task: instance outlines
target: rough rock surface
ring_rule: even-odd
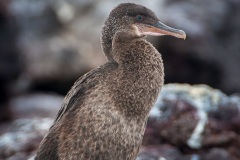
[[[164,86],[158,100],[152,109],[150,115],[144,137],[143,144],[137,160],[240,160],[239,150],[240,146],[240,95],[234,95],[228,96],[218,90],[213,89],[205,85],[200,85],[192,86],[185,84],[169,84]],[[52,118],[40,118],[44,112],[55,112],[55,107],[45,108],[40,113],[39,118],[30,119],[25,119],[21,117],[10,124],[0,137],[0,159],[16,160],[27,159],[33,157],[41,140],[51,124],[53,119],[52,114],[48,115]],[[36,103],[25,103],[29,111],[31,105]],[[52,96],[53,102],[56,101],[56,97]],[[36,117],[36,113],[29,112]],[[1,129],[3,124],[0,124]],[[29,118],[33,116],[28,115]],[[41,96],[37,96],[41,99]],[[37,100],[35,95],[36,102]]]
[[[5,133],[0,136],[0,159],[3,160],[3,159],[10,160],[25,160],[31,157],[35,154],[37,148],[43,137],[46,133],[54,120],[47,118],[42,118],[40,119],[19,119],[11,123],[9,127],[8,132]]]
[[[191,86],[187,84],[180,85],[178,84],[169,84],[164,86],[157,102],[151,111],[146,130],[143,143],[145,149],[150,151],[149,155],[155,157],[156,159],[164,155],[155,155],[151,148],[158,149],[159,146],[169,145],[173,148],[180,152],[181,158],[174,158],[175,153],[172,158],[164,158],[177,160],[186,158],[189,159],[196,157],[200,160],[214,160],[218,159],[227,160],[235,160],[240,159],[239,149],[240,145],[240,96],[236,95],[228,96],[218,90],[209,87],[205,85],[199,85]]]

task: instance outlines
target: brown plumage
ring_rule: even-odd
[[[117,6],[110,14],[103,27],[102,34],[102,45],[104,53],[109,61],[105,64],[91,71],[76,81],[74,85],[67,95],[53,125],[46,136],[41,143],[35,160],[55,160],[59,159],[64,160],[90,160],[94,159],[103,160],[134,160],[137,154],[142,141],[148,114],[156,99],[164,80],[163,64],[161,56],[158,52],[150,43],[145,40],[145,35],[172,35],[181,38],[185,38],[185,32],[168,27],[161,23],[152,11],[140,5],[129,3],[125,3]]]

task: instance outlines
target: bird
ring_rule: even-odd
[[[181,30],[172,28],[160,22],[155,13],[149,9],[141,5],[133,3],[120,3],[110,13],[103,26],[101,40],[102,49],[108,61],[97,68],[90,71],[78,79],[74,84],[64,99],[61,107],[53,123],[48,132],[41,142],[34,160],[119,160],[135,160],[141,145],[149,113],[159,94],[164,81],[164,72],[163,61],[160,54],[151,43],[146,40],[147,35],[157,36],[168,35],[183,39],[187,38],[185,32]]]

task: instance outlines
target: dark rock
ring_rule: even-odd
[[[17,43],[18,27],[16,26],[16,22],[14,18],[11,14],[8,9],[10,1],[1,1],[0,4],[0,122],[6,120],[10,120],[11,116],[7,107],[6,103],[8,100],[12,95],[13,94],[10,86],[14,83],[16,83],[16,78],[19,76],[22,69],[21,63],[20,61],[20,57],[17,50]]]
[[[239,53],[240,47],[238,40],[240,37],[240,24],[237,17],[240,17],[240,6],[239,2],[231,0],[214,0],[210,2],[206,0],[200,1],[185,1],[167,0],[159,14],[164,22],[183,29],[187,34],[187,38],[184,42],[176,39],[168,38],[159,40],[158,46],[163,55],[163,59],[165,60],[166,82],[170,83],[174,82],[196,84],[208,84],[215,88],[218,88],[228,93],[240,92],[240,84],[238,80],[240,78],[240,74],[238,70],[240,67],[239,61],[240,57]]]

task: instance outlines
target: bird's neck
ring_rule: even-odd
[[[158,95],[163,82],[164,75],[163,70],[163,65],[161,57],[157,50],[148,42],[142,38],[138,38],[138,39],[122,41],[113,41],[113,56],[114,60],[118,63],[118,71],[116,76],[118,80],[116,90],[118,97],[116,97],[115,101],[122,101],[115,104],[122,104],[119,107],[124,113],[127,117],[137,115],[137,117],[146,118],[151,108],[155,102]]]
[[[161,68],[163,64],[162,63],[162,59],[160,54],[155,48],[152,44],[145,40],[145,36],[136,36],[135,34],[123,32],[117,32],[114,37],[112,43],[112,56],[115,62],[116,61],[119,65],[124,71],[125,69],[130,72],[136,72],[135,74],[139,73],[135,71],[139,71],[146,70],[146,72],[150,72],[151,71],[150,66],[160,67]]]

